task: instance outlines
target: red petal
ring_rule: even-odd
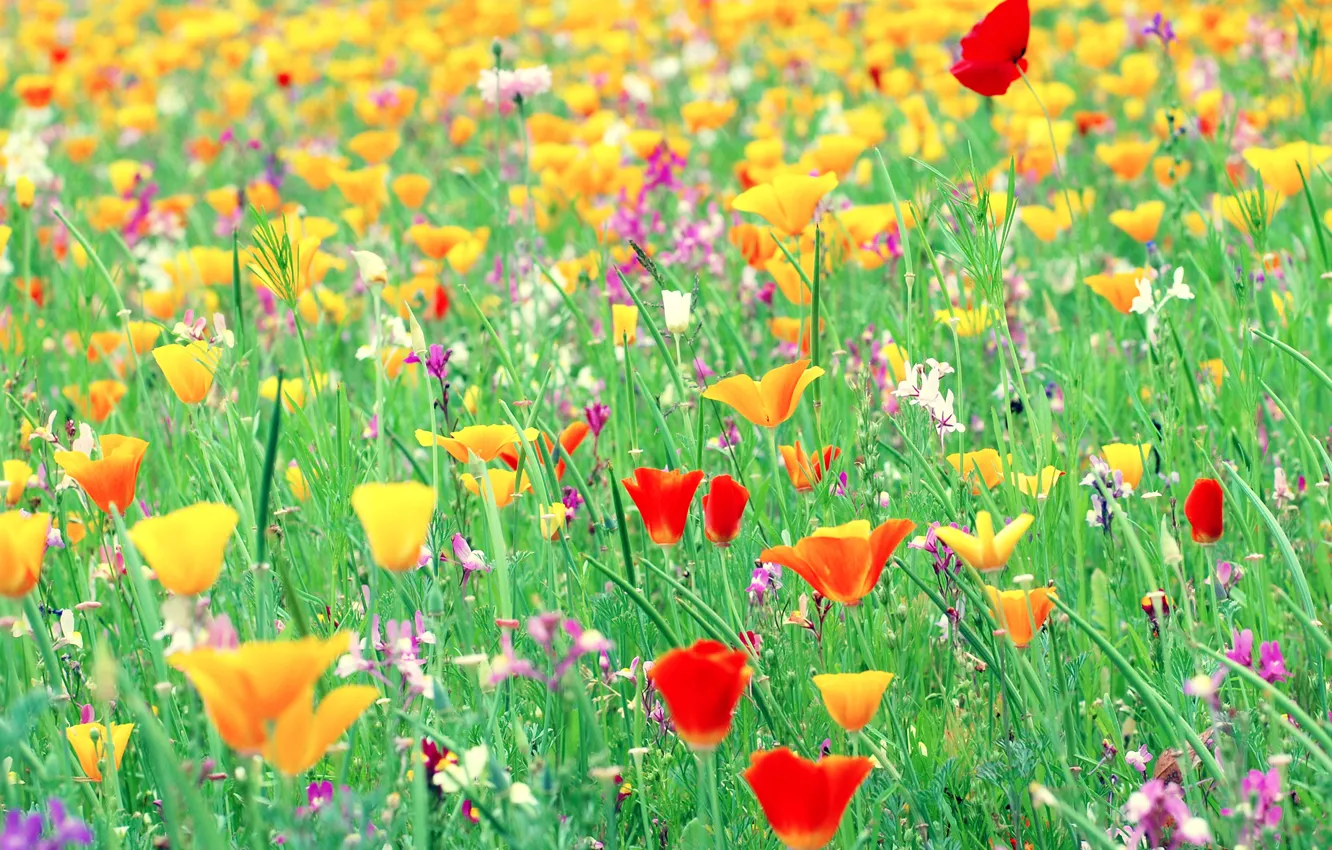
[[[1185,501],[1184,512],[1191,526],[1193,540],[1198,543],[1215,543],[1223,535],[1223,491],[1218,481],[1208,478],[1198,478]]]
[[[986,63],[1015,63],[1025,55],[1030,33],[1030,11],[1027,0],[1003,0],[961,40],[961,52],[963,61]]]

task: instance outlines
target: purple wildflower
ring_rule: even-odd
[[[1133,793],[1125,805],[1124,814],[1133,826],[1126,843],[1128,850],[1136,850],[1145,838],[1149,848],[1168,847],[1172,850],[1184,844],[1203,846],[1211,839],[1210,828],[1205,820],[1193,816],[1184,801],[1182,788],[1177,784],[1168,784],[1158,779],[1153,779],[1144,783],[1141,789]],[[1168,842],[1165,837],[1168,826],[1173,826],[1173,834]]]
[[[756,607],[764,606],[768,594],[774,593],[782,587],[782,575],[783,569],[780,564],[764,562],[758,562],[751,576],[751,582],[747,589],[752,604]]]
[[[598,401],[588,406],[584,410],[584,415],[594,438],[599,436],[609,419],[611,411],[608,406]]]
[[[1142,34],[1155,36],[1161,40],[1163,46],[1167,48],[1177,37],[1169,20],[1163,17],[1162,13],[1158,11],[1148,25],[1143,28]]]
[[[1246,817],[1246,822],[1239,834],[1239,841],[1248,846],[1257,844],[1261,833],[1278,826],[1283,814],[1283,807],[1277,804],[1285,797],[1281,789],[1281,776],[1275,767],[1266,772],[1251,770],[1241,782],[1242,801],[1238,809],[1222,808],[1221,813],[1227,816],[1242,812]]]
[[[26,814],[16,809],[8,810],[0,836],[0,850],[64,850],[71,847],[92,845],[94,834],[82,820],[69,815],[61,799],[53,798],[48,801],[46,814],[39,810]],[[49,819],[49,832],[46,826]]]
[[[486,562],[484,552],[472,549],[464,536],[460,533],[456,533],[453,538],[452,545],[455,560],[460,564],[461,572],[461,585],[465,588],[472,574],[478,571],[491,572],[491,566]]]
[[[1261,643],[1259,650],[1259,662],[1258,675],[1271,685],[1288,679],[1292,676],[1286,669],[1284,660],[1278,640]]]
[[[1233,647],[1225,653],[1227,658],[1245,667],[1251,667],[1253,662],[1252,658],[1253,646],[1255,638],[1251,629],[1244,629],[1243,631],[1233,630]]]

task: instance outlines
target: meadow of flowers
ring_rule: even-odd
[[[1332,717],[1325,671],[1332,654],[1332,366],[1332,60],[1325,3],[925,0],[9,0],[0,11],[0,497],[0,848],[795,848],[1324,848],[1332,846]]]

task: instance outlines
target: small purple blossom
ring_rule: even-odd
[[[1143,28],[1142,34],[1156,36],[1162,43],[1163,47],[1168,47],[1177,37],[1169,20],[1164,18],[1159,10],[1154,16],[1149,24]]]
[[[1259,667],[1257,671],[1258,675],[1271,685],[1288,679],[1292,676],[1286,669],[1283,655],[1278,641],[1270,641],[1261,643],[1259,650]]]
[[[486,562],[484,552],[472,549],[464,536],[460,533],[455,533],[452,542],[452,547],[455,560],[459,563],[461,570],[461,584],[465,589],[472,574],[477,571],[490,572],[492,567]]]
[[[1177,784],[1151,779],[1131,795],[1124,808],[1124,814],[1133,827],[1126,841],[1127,850],[1136,850],[1145,839],[1149,848],[1167,847],[1173,850],[1183,845],[1203,846],[1211,840],[1210,828],[1204,819],[1193,816],[1183,798],[1182,788]],[[1166,841],[1166,829],[1173,827],[1171,839]]]
[[[611,411],[608,406],[598,401],[584,408],[584,416],[595,439],[599,436],[609,419]]]
[[[756,607],[763,606],[769,594],[773,594],[782,587],[782,565],[775,563],[759,562],[753,571],[750,585],[746,588],[752,604]]]
[[[1145,744],[1140,746],[1137,750],[1131,750],[1125,753],[1124,758],[1125,762],[1139,772],[1140,776],[1146,777],[1146,766],[1153,759],[1153,755]]]
[[[1253,662],[1253,647],[1255,638],[1251,629],[1244,629],[1243,631],[1233,630],[1233,647],[1225,653],[1226,657],[1238,664],[1245,667],[1251,667]]]
[[[1223,808],[1220,813],[1228,817],[1242,812],[1247,820],[1239,833],[1239,841],[1246,846],[1253,846],[1260,842],[1260,837],[1265,831],[1277,828],[1283,815],[1283,808],[1278,804],[1285,796],[1281,789],[1281,778],[1277,768],[1271,768],[1267,771],[1251,770],[1241,782],[1242,801],[1237,809]]]
[[[46,813],[39,810],[26,814],[16,809],[8,810],[0,836],[0,850],[64,850],[71,847],[92,845],[94,838],[93,833],[84,822],[68,813],[62,801],[56,797],[48,800]]]

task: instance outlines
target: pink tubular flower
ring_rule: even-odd
[[[507,70],[483,69],[480,74],[477,85],[484,102],[491,104],[506,104],[520,99],[529,100],[535,96],[549,91],[552,83],[551,72],[545,64],[536,67]]]

